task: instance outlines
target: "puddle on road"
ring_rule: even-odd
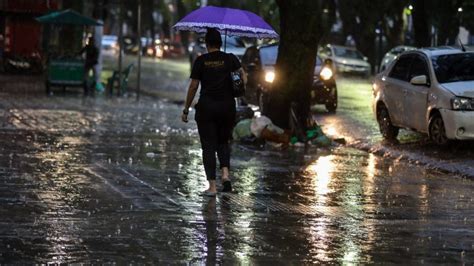
[[[108,104],[97,108],[101,119],[94,122],[95,113],[88,108],[84,116],[87,122],[80,132],[74,132],[61,127],[70,123],[55,123],[55,130],[45,132],[28,129],[14,131],[1,129],[0,180],[0,263],[38,262],[133,263],[164,263],[251,264],[276,263],[301,264],[318,263],[353,264],[380,263],[468,263],[473,261],[474,229],[473,182],[347,148],[277,151],[233,144],[233,176],[235,193],[210,199],[199,196],[206,186],[198,137],[193,125],[179,124],[179,107],[145,102],[141,106]],[[47,111],[38,115],[40,122]]]

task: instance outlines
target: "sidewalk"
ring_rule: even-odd
[[[142,63],[142,71],[141,94],[175,102],[182,102],[184,101],[189,80],[188,73],[189,63],[185,60],[161,60],[144,57]],[[12,93],[25,96],[42,94],[46,92],[44,75],[16,75],[0,73],[0,93]],[[128,84],[130,94],[136,93],[137,85],[136,77],[137,73],[136,58],[131,56],[124,56],[123,67],[125,67],[130,64],[136,64],[132,70]],[[104,57],[104,68],[102,74],[102,82],[106,85],[107,78],[111,76],[113,71],[117,69],[117,64],[116,59],[108,57]],[[68,93],[75,93],[82,95],[82,88],[76,87],[67,88]],[[53,88],[53,93],[62,95],[62,88]]]
[[[44,77],[41,75],[16,75],[10,74],[0,73],[0,93],[14,93],[18,95],[27,95],[32,94],[45,93]]]
[[[231,194],[219,194],[216,199],[200,196],[207,183],[202,166],[199,139],[194,121],[184,125],[179,119],[182,106],[146,97],[138,103],[132,98],[79,97],[70,95],[23,97],[9,96],[0,100],[0,167],[0,263],[78,263],[227,264],[390,263],[412,264],[421,262],[430,263],[460,264],[473,262],[474,227],[473,182],[382,158],[353,149],[339,148],[333,150],[293,149],[285,152],[233,144],[232,169],[235,192]]]

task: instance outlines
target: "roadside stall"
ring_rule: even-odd
[[[85,74],[85,62],[80,53],[87,36],[86,32],[88,27],[101,26],[102,24],[91,18],[84,16],[73,10],[66,10],[54,12],[47,15],[36,18],[37,21],[46,25],[43,35],[43,44],[46,52],[47,60],[45,79],[46,93],[51,94],[51,87],[60,87],[64,90],[68,87],[84,87],[84,94],[87,94],[90,87],[89,80],[89,73]]]

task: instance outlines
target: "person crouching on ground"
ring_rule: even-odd
[[[215,29],[208,29],[205,39],[206,46],[208,53],[200,56],[194,62],[190,76],[191,80],[188,90],[182,117],[182,122],[188,122],[188,111],[193,101],[200,83],[201,85],[200,96],[198,102],[195,107],[196,111],[195,119],[197,123],[202,149],[202,154],[204,167],[207,179],[209,183],[209,187],[203,194],[207,196],[215,196],[217,192],[216,185],[216,152],[220,163],[220,168],[222,173],[221,178],[223,188],[222,192],[231,192],[232,190],[229,171],[230,167],[230,144],[232,129],[234,125],[236,113],[235,102],[232,92],[232,82],[230,74],[235,71],[240,71],[245,82],[247,81],[238,58],[234,55],[221,52],[222,41],[220,33]]]

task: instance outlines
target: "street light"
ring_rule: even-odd
[[[458,12],[460,13],[463,12],[463,8],[461,7],[459,7],[457,11]]]
[[[408,7],[409,10],[413,10],[414,9],[413,5],[410,4]]]

